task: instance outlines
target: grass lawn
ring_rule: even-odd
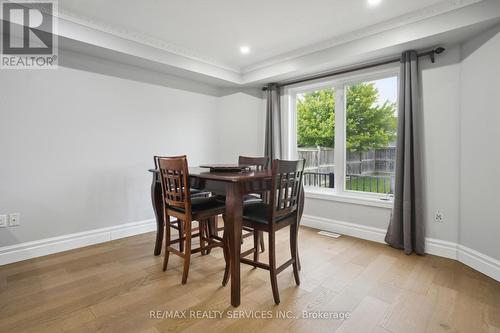
[[[386,194],[391,192],[391,180],[389,176],[348,176],[346,179],[346,190],[362,191],[367,192],[382,193]]]

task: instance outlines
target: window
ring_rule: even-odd
[[[377,80],[360,82],[345,87],[346,99],[346,132],[345,190],[388,194],[393,192],[393,183],[395,167],[395,145],[397,122],[397,76]]]
[[[306,160],[304,176],[304,184],[311,186],[328,187],[333,188],[334,184],[333,176],[335,171],[334,158],[334,153],[335,103],[334,98],[335,90],[331,88],[307,92],[303,92],[296,94],[297,135],[297,154],[299,158]]]
[[[395,151],[397,118],[398,78],[395,70],[381,73],[325,82],[309,86],[288,89],[289,102],[288,123],[289,158],[304,158],[306,162],[304,176],[305,186],[334,190],[339,194],[343,194],[387,197],[394,192]]]

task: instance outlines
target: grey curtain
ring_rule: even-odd
[[[418,64],[418,57],[416,51],[406,51],[401,56],[399,92],[399,107],[397,136],[396,157],[395,190],[394,205],[389,226],[385,239],[388,244],[396,248],[403,249],[407,255],[414,252],[418,254],[424,254],[425,234],[423,216],[422,191],[423,187],[422,170],[422,162],[418,126],[421,122]]]
[[[265,156],[270,158],[271,160],[277,158],[282,158],[282,139],[281,116],[281,107],[280,102],[282,91],[282,89],[275,84],[273,83],[268,85],[266,90],[267,96],[266,126],[265,139]]]

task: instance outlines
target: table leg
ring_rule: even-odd
[[[299,199],[298,216],[298,220],[297,232],[298,234],[298,227],[300,226],[300,222],[303,214],[305,197],[304,192],[303,184],[301,184],[300,194]],[[298,252],[298,244],[297,246],[297,250],[296,254],[297,258],[296,257],[297,261],[298,270],[301,270],[301,266],[300,259]]]
[[[161,188],[161,184],[157,181],[157,177],[155,173],[153,173],[153,178],[151,186],[151,191],[152,203],[155,215],[157,226],[156,243],[155,241],[154,255],[157,256],[161,254],[164,230],[163,213],[163,209]]]
[[[240,265],[241,243],[243,201],[241,187],[240,183],[229,183],[227,188],[226,201],[226,210],[224,226],[226,234],[228,238],[230,258],[231,297],[231,305],[237,308],[240,304]]]

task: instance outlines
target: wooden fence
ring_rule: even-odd
[[[313,171],[323,173],[328,173],[334,171],[334,148],[316,147],[318,148],[300,148],[297,150],[299,159],[305,159],[305,171]]]
[[[385,149],[373,150],[365,152],[346,152],[346,174],[345,189],[349,190],[390,194],[394,193],[395,148],[395,147],[389,147]],[[316,148],[298,148],[298,156],[305,159],[304,185],[308,186],[334,188],[335,186],[335,173],[334,148],[329,148],[320,147]]]
[[[388,174],[393,173],[395,169],[395,147],[389,147],[385,149],[372,150],[365,152],[346,152],[346,174],[353,175]],[[306,160],[305,165],[305,170],[311,172],[327,173],[334,172],[334,148],[316,147],[318,148],[298,148],[298,157]]]

